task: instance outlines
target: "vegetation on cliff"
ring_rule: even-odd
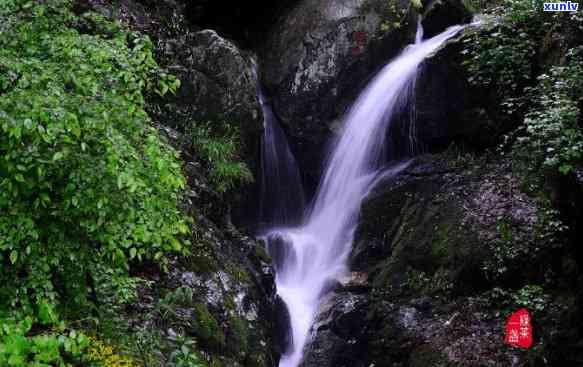
[[[257,321],[261,289],[251,280],[249,260],[243,252],[255,245],[222,222],[230,193],[253,178],[242,157],[243,141],[236,119],[194,120],[190,111],[181,111],[174,95],[179,89],[187,100],[192,91],[166,70],[185,60],[160,50],[180,35],[189,41],[193,33],[187,29],[175,9],[163,12],[160,29],[149,27],[156,22],[149,17],[147,26],[155,43],[132,23],[135,12],[151,16],[140,3],[127,3],[111,12],[105,4],[79,0],[9,0],[0,3],[0,296],[0,366],[82,365],[87,366],[174,366],[189,367],[243,364],[260,366],[270,359],[270,343],[263,327],[269,319]],[[213,51],[239,51],[212,32]],[[225,335],[242,344],[243,348],[226,347]],[[168,120],[179,125],[179,132],[162,125]],[[251,96],[255,98],[253,80],[247,80]],[[126,24],[113,20],[110,16],[121,18]]]
[[[190,231],[187,220],[177,207],[185,182],[177,152],[168,145],[149,124],[143,93],[149,91],[162,95],[179,87],[179,81],[160,70],[153,58],[152,44],[147,37],[129,31],[120,25],[94,14],[76,16],[71,9],[71,2],[64,0],[38,1],[10,0],[0,4],[0,229],[0,321],[4,337],[0,340],[0,364],[15,366],[69,364],[87,350],[89,340],[73,330],[68,322],[91,317],[98,302],[96,278],[111,284],[127,277],[129,263],[149,259],[165,265],[167,253],[186,253],[186,242],[180,239]]]

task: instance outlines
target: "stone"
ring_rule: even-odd
[[[178,108],[187,110],[194,121],[233,124],[240,127],[243,133],[257,133],[261,131],[263,118],[256,92],[256,83],[252,70],[252,55],[241,50],[231,41],[222,37],[216,32],[212,30],[203,30],[198,32],[188,33],[179,38],[166,41],[166,53],[174,55],[180,63],[170,67],[170,71],[175,73],[183,83],[175,96],[169,98],[168,103],[175,104]],[[168,125],[173,126],[170,121]]]
[[[291,138],[292,147],[304,172],[315,182],[319,175],[320,166],[326,149],[326,142],[335,129],[338,121],[374,72],[399,52],[402,46],[413,39],[416,23],[413,12],[407,12],[409,0],[386,1],[382,0],[301,0],[283,16],[271,32],[267,42],[259,52],[261,63],[261,79],[272,98],[274,109]]]

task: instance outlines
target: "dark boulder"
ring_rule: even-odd
[[[274,308],[277,316],[275,326],[275,344],[274,348],[279,353],[277,354],[282,355],[293,348],[293,338],[290,332],[291,328],[291,324],[289,312],[287,306],[281,297],[275,295]]]
[[[303,367],[353,367],[368,366],[363,355],[367,351],[362,349],[363,333],[362,324],[365,308],[360,305],[365,302],[365,297],[345,292],[336,293],[332,292],[325,296],[319,309],[312,330],[312,341],[305,347]]]
[[[244,47],[253,49],[263,42],[269,34],[269,30],[275,23],[280,15],[298,0],[281,0],[277,1],[267,0],[256,0],[252,2],[232,2],[212,0],[178,0],[185,5],[184,14],[191,25],[200,27],[214,29],[225,36],[235,40]]]
[[[477,290],[485,281],[480,278],[482,261],[488,256],[488,249],[478,236],[463,220],[467,215],[464,209],[464,201],[469,201],[478,181],[468,177],[444,164],[420,158],[399,177],[387,186],[381,186],[371,194],[363,206],[361,214],[361,223],[356,234],[353,268],[369,272],[373,284],[377,286],[381,284],[396,293],[409,291],[410,278],[434,277],[432,285],[440,284],[457,293],[465,293]],[[377,262],[384,257],[383,264]],[[370,244],[372,253],[368,254]]]
[[[486,101],[492,100],[482,91],[473,90],[469,84],[467,72],[462,65],[463,61],[463,41],[466,33],[475,31],[474,26],[468,26],[460,35],[450,40],[438,51],[423,62],[416,82],[414,106],[415,116],[414,122],[419,142],[423,150],[440,151],[454,141],[476,149],[482,149],[493,146],[500,142],[501,135],[507,131],[493,115],[492,107]],[[409,124],[409,119],[404,122]]]
[[[180,110],[187,111],[194,121],[203,122],[210,121],[223,123],[238,124],[244,133],[259,132],[262,128],[262,113],[256,93],[256,83],[252,72],[251,55],[242,51],[232,42],[220,36],[213,30],[204,30],[199,32],[189,33],[178,39],[166,40],[163,51],[167,55],[172,55],[178,62],[169,67],[170,71],[176,74],[182,82],[181,86],[176,95],[169,98],[167,102],[174,105]],[[173,126],[172,121],[167,121],[168,125]]]
[[[181,132],[187,131],[191,122],[204,123],[209,122],[239,127],[247,142],[256,142],[258,134],[262,131],[263,118],[256,92],[256,82],[252,70],[253,54],[243,50],[233,41],[226,38],[215,31],[188,24],[184,18],[190,8],[182,0],[163,0],[156,2],[133,0],[123,0],[115,5],[99,0],[79,0],[75,2],[76,12],[81,13],[92,10],[127,23],[131,29],[148,34],[155,43],[156,61],[182,82],[175,96],[168,92],[163,99],[148,95],[148,112],[156,122],[176,129]]]
[[[473,15],[465,6],[461,0],[433,0],[427,2],[426,6],[424,7],[422,24],[424,29],[424,36],[427,38],[431,37],[440,33],[453,24],[460,24],[469,23],[472,19]]]

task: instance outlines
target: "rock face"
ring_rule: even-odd
[[[317,180],[327,149],[327,143],[339,127],[341,118],[371,77],[407,44],[413,41],[419,15],[424,14],[423,22],[428,36],[432,36],[453,24],[466,23],[471,20],[471,13],[457,0],[427,2],[422,8],[417,8],[407,0],[384,1],[380,0],[302,0],[284,16],[274,28],[264,48],[260,51],[263,83],[272,96],[274,108],[287,130],[303,171],[312,182]],[[429,125],[441,120],[444,114],[448,117],[454,116],[465,107],[464,92],[465,85],[461,77],[451,84],[448,79],[460,72],[450,65],[454,61],[449,53],[447,57],[436,58],[432,67],[420,77],[419,86],[430,80],[419,97],[419,108],[423,107],[417,117],[417,125]],[[439,136],[427,136],[428,140],[445,138],[449,140],[459,132],[461,124],[452,121],[452,131],[445,129],[446,133],[437,133],[443,126],[431,130]],[[439,95],[439,99],[434,101],[425,96]],[[435,78],[434,69],[439,69],[441,77]]]
[[[390,2],[379,0],[302,0],[278,22],[264,48],[260,51],[263,83],[273,98],[274,109],[291,136],[302,168],[317,178],[323,150],[337,119],[343,114],[372,73],[398,52],[404,44],[413,39],[415,26],[414,11],[408,12],[409,0]]]
[[[157,291],[153,294],[141,293],[138,309],[133,315],[135,324],[145,324],[155,328],[163,328],[164,338],[174,340],[179,335],[188,339],[194,339],[208,364],[213,366],[254,367],[273,366],[286,345],[280,342],[282,328],[277,326],[283,322],[280,311],[281,304],[275,296],[271,261],[262,244],[245,235],[225,220],[222,214],[226,206],[200,173],[200,167],[185,150],[184,155],[186,162],[184,169],[188,179],[188,190],[181,204],[186,212],[194,219],[191,254],[188,258],[174,261],[169,265],[170,271],[165,277],[155,279]],[[176,148],[180,148],[180,142],[184,140],[180,133],[168,127],[157,126]],[[142,319],[146,315],[153,313],[158,317]],[[164,312],[155,312],[161,306]]]
[[[477,90],[469,85],[467,72],[462,65],[464,58],[463,52],[464,41],[469,34],[478,30],[478,26],[468,26],[457,36],[450,40],[437,52],[426,60],[423,64],[417,79],[414,104],[416,132],[423,148],[431,147],[434,151],[439,151],[447,147],[451,141],[456,141],[474,148],[481,149],[493,146],[499,143],[501,135],[508,131],[508,124],[501,123],[496,113],[498,106],[495,99],[485,91]]]
[[[449,153],[418,157],[406,171],[392,181],[381,184],[364,203],[355,239],[351,262],[352,276],[342,281],[335,291],[327,295],[321,306],[313,328],[313,341],[305,348],[305,367],[427,366],[518,366],[525,362],[525,355],[507,348],[503,344],[505,315],[492,305],[493,289],[501,284],[514,284],[517,288],[545,275],[541,267],[552,252],[552,245],[532,235],[544,210],[535,200],[519,192],[518,184],[505,161],[489,162]],[[557,331],[557,309],[549,303],[544,312],[534,311],[546,339],[555,340],[550,336]],[[505,253],[509,246],[522,255]],[[509,227],[502,231],[505,222]]]
[[[188,112],[193,120],[198,122],[219,121],[239,125],[243,132],[256,132],[262,130],[262,113],[256,93],[256,83],[252,74],[251,61],[251,55],[242,51],[232,42],[221,37],[214,30],[204,30],[193,33],[187,33],[183,37],[166,41],[163,51],[167,55],[171,55],[178,61],[175,65],[169,66],[169,70],[178,76],[182,84],[175,97],[168,102],[175,104],[178,108]]]
[[[189,9],[187,1],[165,0],[147,5],[135,0],[124,0],[114,6],[103,0],[78,0],[76,4],[78,13],[91,9],[109,17],[113,17],[129,24],[132,29],[149,34],[156,42],[157,61],[180,79],[182,84],[175,96],[168,95],[163,99],[152,101],[161,104],[161,110],[149,111],[155,120],[180,131],[188,130],[188,121],[226,123],[240,127],[242,133],[255,138],[262,129],[262,113],[256,94],[256,83],[252,71],[252,53],[244,51],[232,41],[223,37],[213,30],[207,29],[195,31],[198,27],[187,24],[185,20],[185,14]]]

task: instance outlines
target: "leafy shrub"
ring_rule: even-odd
[[[20,308],[29,313],[43,302],[79,305],[84,303],[97,265],[125,268],[129,259],[160,258],[165,252],[183,250],[177,237],[188,232],[187,223],[177,208],[177,201],[185,182],[176,152],[161,140],[155,130],[148,126],[149,120],[144,110],[143,90],[152,90],[162,94],[177,87],[177,80],[162,74],[152,56],[152,46],[149,39],[113,26],[98,16],[76,17],[70,10],[71,2],[66,0],[30,1],[10,0],[0,4],[0,265],[0,309]],[[82,34],[71,25],[98,32],[105,29],[105,34]]]
[[[228,320],[229,332],[228,336],[229,344],[230,348],[233,354],[238,355],[244,355],[248,352],[249,348],[249,327],[244,319],[238,316],[231,315]]]
[[[568,63],[564,66],[551,68],[549,74],[542,74],[538,79],[539,83],[536,88],[531,90],[531,95],[535,105],[525,117],[525,126],[519,133],[515,147],[518,154],[518,159],[525,163],[522,167],[526,168],[527,174],[534,175],[542,168],[558,171],[564,174],[570,173],[576,166],[580,165],[583,158],[583,133],[578,123],[580,115],[578,104],[582,95],[583,75],[583,47],[577,47],[568,52]]]
[[[538,264],[546,264],[549,257],[553,257],[553,251],[563,246],[564,234],[568,229],[559,217],[559,212],[551,207],[548,201],[540,200],[537,215],[537,219],[533,227],[533,233],[526,237],[510,218],[501,218],[497,224],[498,240],[489,243],[491,256],[485,260],[482,269],[487,279],[494,281],[506,278],[510,275],[515,276],[523,272],[525,266],[532,268]]]
[[[531,85],[534,74],[533,65],[542,22],[539,10],[533,7],[533,2],[521,0],[506,0],[499,6],[494,7],[487,12],[482,24],[478,30],[468,33],[462,41],[464,45],[463,55],[465,55],[463,64],[469,75],[468,80],[475,87],[486,90],[490,90],[503,101],[504,112],[511,114],[517,110],[523,102],[520,98],[522,91],[526,86]]]
[[[218,322],[203,303],[196,303],[193,308],[194,310],[192,324],[193,330],[201,344],[204,344],[209,347],[215,349],[219,349],[223,347],[225,343],[225,336]]]
[[[213,128],[212,124],[198,124],[192,130],[194,150],[207,165],[208,176],[213,187],[220,193],[224,193],[242,183],[248,183],[253,181],[253,176],[245,163],[240,161],[239,153],[240,147],[240,138],[238,130],[228,124],[220,125],[221,129]]]
[[[28,367],[69,366],[73,363],[86,366],[91,366],[90,359],[86,352],[89,345],[89,338],[80,332],[63,330],[59,333],[49,333],[30,336],[34,321],[29,317],[17,322],[12,319],[0,318],[0,366]]]
[[[519,308],[526,308],[535,312],[543,312],[550,306],[551,300],[549,295],[545,293],[544,289],[540,286],[536,285],[527,285],[522,288],[517,290],[507,290],[497,287],[486,292],[480,296],[480,301],[486,305],[492,307],[511,310],[515,310]]]
[[[133,304],[138,301],[138,287],[150,288],[153,282],[139,277],[129,277],[123,269],[112,268],[100,265],[96,267],[96,271],[93,274],[96,285],[96,292],[101,304],[107,308],[107,311],[118,312],[125,306]]]
[[[203,367],[204,365],[201,360],[198,356],[191,348],[188,343],[183,343],[180,347],[172,352],[169,357],[169,361],[166,367]],[[192,341],[191,344],[195,344]]]
[[[541,1],[505,0],[501,4],[488,10],[486,20],[480,31],[471,32],[464,40],[465,64],[470,83],[477,87],[492,91],[504,115],[514,117],[511,121],[525,118],[519,130],[513,133],[511,141],[517,141],[514,147],[516,167],[524,170],[527,176],[541,177],[540,170],[559,171],[565,174],[571,172],[583,157],[583,135],[579,126],[579,107],[583,78],[583,61],[581,47],[576,47],[567,52],[567,65],[551,67],[549,71],[537,76],[541,68],[541,46],[553,31],[568,33],[583,26],[583,19],[576,14],[543,13]]]

